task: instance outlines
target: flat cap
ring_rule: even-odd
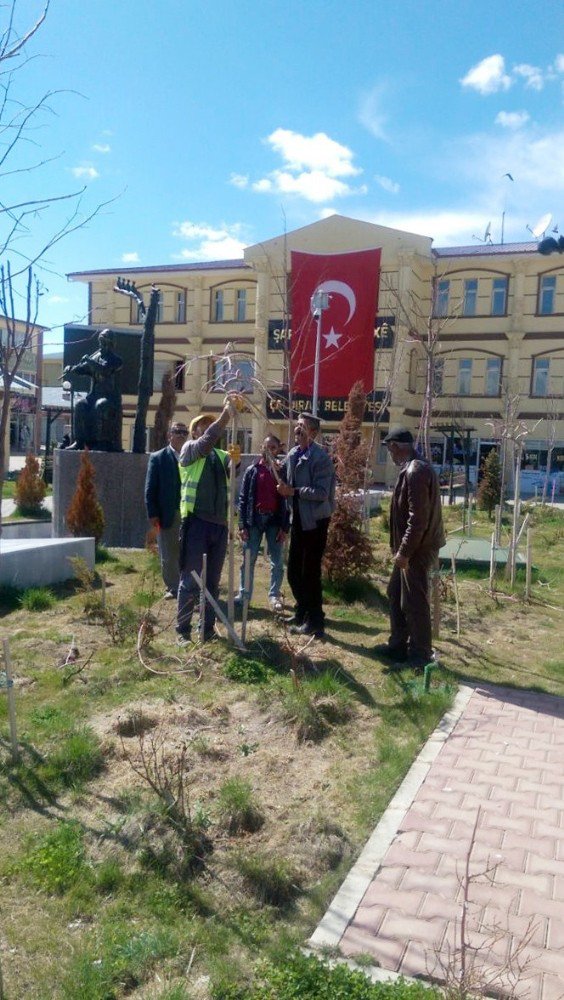
[[[321,424],[321,421],[319,417],[313,415],[313,413],[306,411],[304,411],[299,414],[300,417],[305,419],[312,425],[319,429]]]
[[[392,442],[410,444],[414,444],[414,439],[410,430],[404,427],[397,427],[391,429],[383,440],[384,445]]]

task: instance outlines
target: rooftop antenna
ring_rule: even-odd
[[[487,243],[492,244],[491,235],[491,222],[488,222],[483,238],[474,234],[473,234],[472,238],[477,240],[482,243],[486,244]]]
[[[526,228],[533,235],[536,240],[543,238],[552,221],[552,217],[551,213],[545,213],[538,221],[535,226],[531,228],[527,223]]]

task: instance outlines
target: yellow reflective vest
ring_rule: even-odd
[[[215,447],[210,454],[199,458],[187,465],[179,464],[179,469],[181,488],[180,513],[182,519],[193,513],[206,519],[225,522],[227,514],[228,495],[226,463],[229,457],[228,453]]]

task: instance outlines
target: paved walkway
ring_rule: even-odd
[[[445,969],[460,971],[462,958],[482,986],[477,995],[507,996],[513,985],[515,997],[531,1000],[564,1000],[564,698],[487,686],[461,689],[453,709],[428,741],[310,941],[312,947],[332,946],[351,959],[360,954],[373,959],[375,980],[401,975],[445,982]],[[466,929],[462,931],[462,914],[466,916]],[[463,934],[468,947],[460,948]]]

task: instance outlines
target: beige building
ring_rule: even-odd
[[[37,453],[40,447],[41,422],[39,417],[41,406],[41,383],[40,376],[43,354],[43,336],[48,328],[35,324],[31,329],[25,321],[17,319],[9,322],[5,316],[0,316],[0,401],[4,394],[3,363],[7,363],[8,370],[12,369],[14,362],[13,352],[10,345],[13,336],[18,347],[29,341],[29,349],[24,351],[16,374],[12,380],[10,395],[10,409],[5,441],[6,468],[8,468],[10,455],[14,453],[24,454],[30,451]]]
[[[433,248],[432,239],[336,215],[246,249],[242,260],[71,273],[68,279],[88,283],[89,324],[130,331],[139,329],[137,312],[130,299],[112,291],[118,274],[134,281],[147,300],[152,283],[161,290],[161,304],[156,331],[155,390],[159,390],[164,371],[176,372],[178,416],[187,417],[203,410],[219,413],[226,388],[246,388],[253,410],[240,418],[239,439],[244,450],[257,450],[267,427],[286,440],[289,434],[284,389],[287,385],[284,331],[287,326],[290,250],[326,253],[381,247],[382,255],[378,313],[375,317],[374,392],[367,405],[365,434],[374,434],[374,477],[376,482],[390,482],[394,475],[380,442],[390,425],[403,424],[417,431],[423,406],[429,358],[424,345],[433,340],[434,399],[431,426],[432,458],[444,468],[462,460],[463,444],[467,447],[473,480],[487,452],[503,437],[502,419],[509,403],[526,434],[522,460],[524,491],[530,493],[543,482],[549,446],[553,441],[551,480],[564,490],[564,258],[538,254],[536,243]],[[320,410],[325,435],[335,433],[346,404],[343,400],[325,400]],[[130,448],[136,398],[124,398],[124,448]],[[152,396],[148,422],[151,427],[160,392]],[[294,413],[307,402],[297,400]]]

